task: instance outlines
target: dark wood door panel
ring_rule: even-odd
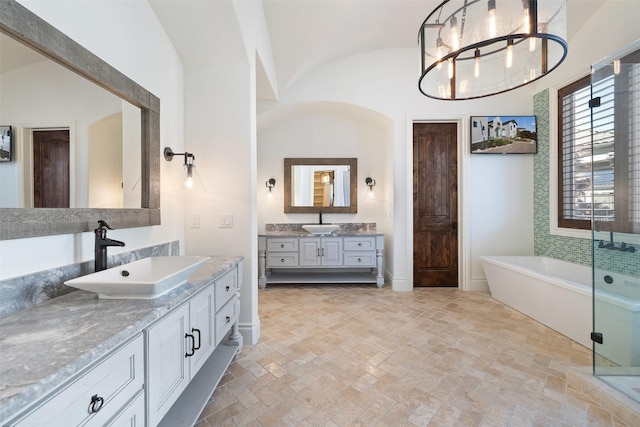
[[[413,167],[414,199],[414,286],[458,286],[458,277],[457,188],[457,125],[452,123],[415,123],[414,127],[413,144],[414,163]]]
[[[70,198],[69,157],[69,130],[47,130],[45,131],[33,131],[34,200],[34,208],[70,208]]]

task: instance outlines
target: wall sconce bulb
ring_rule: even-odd
[[[265,185],[267,189],[267,198],[270,199],[275,199],[275,193],[274,188],[276,184],[276,180],[273,178],[271,178],[265,182]]]
[[[196,183],[194,178],[195,164],[195,154],[187,152],[180,153],[176,153],[169,147],[165,147],[163,152],[165,160],[171,162],[175,156],[184,156],[184,167],[186,168],[187,174],[186,178],[184,182],[184,186],[188,189],[190,189],[194,187]],[[201,181],[196,171],[195,174],[197,176],[198,184],[204,191],[208,191],[204,185]]]
[[[370,177],[367,177],[365,180],[365,184],[369,187],[368,192],[369,199],[374,197],[374,188],[376,185],[376,180]]]

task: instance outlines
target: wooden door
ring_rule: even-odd
[[[34,189],[34,208],[70,208],[69,150],[69,130],[38,130],[33,132],[33,159],[34,177],[33,181]]]
[[[413,128],[413,194],[414,286],[425,287],[458,287],[457,176],[457,125],[453,123],[414,123]]]

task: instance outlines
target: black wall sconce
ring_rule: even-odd
[[[273,178],[271,178],[265,182],[265,185],[267,189],[267,198],[271,199],[275,198],[275,195],[274,188],[276,184],[276,180]]]
[[[376,180],[370,177],[367,177],[365,180],[365,184],[369,187],[368,190],[368,195],[370,198],[374,196],[374,188],[376,185]]]
[[[188,188],[192,188],[194,185],[194,178],[193,178],[195,166],[195,154],[187,152],[181,153],[174,153],[170,147],[164,147],[164,157],[166,161],[172,161],[175,156],[184,156],[184,165],[187,171],[187,176],[184,185]]]

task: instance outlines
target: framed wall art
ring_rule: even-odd
[[[11,126],[2,125],[0,128],[0,162],[10,162],[12,158],[12,147],[13,143],[12,136],[12,130]]]
[[[470,125],[471,133],[471,154],[533,154],[537,153],[537,129],[535,116],[472,116]]]

